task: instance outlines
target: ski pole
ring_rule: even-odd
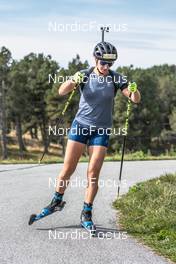
[[[105,30],[107,32],[109,32],[109,27],[101,27],[100,29],[102,32],[102,42],[104,42],[104,34]]]
[[[59,118],[58,124],[59,126],[61,122],[63,117],[64,117],[64,115],[69,105],[76,90],[78,85],[76,85],[72,91],[67,101],[66,102],[62,111]],[[39,165],[43,159],[45,154],[46,154],[46,150],[45,149],[39,161]],[[51,137],[50,135],[49,138],[49,142],[50,144]]]
[[[118,196],[119,198],[120,191],[120,187],[122,175],[122,171],[123,165],[124,156],[126,141],[128,133],[129,119],[129,117],[131,109],[131,101],[129,97],[128,101],[127,106],[126,116],[125,127],[126,134],[123,139],[122,151],[121,160],[120,171],[119,176],[118,191]]]

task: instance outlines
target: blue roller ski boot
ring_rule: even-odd
[[[95,236],[96,232],[96,227],[93,222],[92,219],[92,204],[88,203],[90,204],[84,202],[83,210],[82,210],[80,218],[81,220],[81,226],[91,233],[92,236]]]
[[[54,196],[50,204],[44,208],[42,209],[41,213],[36,215],[37,214],[32,214],[30,217],[28,224],[31,225],[36,221],[37,221],[55,212],[60,211],[64,208],[66,202],[62,200],[63,194],[61,194],[57,192],[55,192]]]

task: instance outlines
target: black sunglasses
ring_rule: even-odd
[[[110,68],[113,64],[113,62],[109,62],[101,60],[100,59],[100,64],[103,66],[108,65]]]

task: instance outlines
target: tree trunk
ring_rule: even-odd
[[[29,130],[31,138],[32,140],[34,137],[34,136],[32,127],[30,127]]]
[[[28,129],[30,133],[31,139],[38,139],[38,135],[37,124],[34,124],[34,125],[28,128]]]
[[[49,142],[46,130],[46,121],[44,116],[43,118],[42,122],[43,121],[41,126],[40,126],[42,137],[42,139],[44,147],[44,151],[47,155],[48,153],[48,149],[50,142]]]
[[[38,133],[37,124],[35,124],[34,129],[34,138],[37,139],[38,139]]]
[[[15,118],[16,128],[16,133],[18,140],[19,148],[20,156],[23,157],[23,151],[27,151],[26,150],[23,140],[22,136],[22,132],[21,121],[20,116],[17,115]]]
[[[0,87],[0,138],[2,149],[2,159],[6,159],[8,158],[7,147],[7,141],[6,132],[7,130],[6,125],[6,121],[5,104],[5,85],[4,81],[2,81]]]
[[[60,136],[59,141],[60,145],[61,143],[62,149],[62,156],[64,159],[65,153],[65,143],[64,136]]]

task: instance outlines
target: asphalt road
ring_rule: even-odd
[[[27,225],[30,214],[39,212],[41,208],[45,206],[50,202],[54,189],[55,178],[60,170],[63,164],[45,165],[0,165],[0,205],[1,209],[0,218],[0,264],[50,264],[95,263],[142,264],[160,264],[169,263],[169,261],[155,253],[147,247],[139,243],[134,239],[130,238],[125,230],[120,230],[116,223],[116,212],[111,205],[117,194],[118,175],[120,164],[119,162],[105,162],[101,171],[99,191],[94,204],[94,221],[98,228],[97,237],[91,238],[87,232],[80,228],[79,223],[80,214],[84,197],[84,188],[85,184],[87,163],[79,163],[71,182],[65,194],[66,205],[64,210],[35,223],[31,226]],[[176,161],[141,161],[137,162],[124,162],[123,179],[121,193],[127,192],[128,188],[137,182],[156,177],[167,172],[176,172]]]

